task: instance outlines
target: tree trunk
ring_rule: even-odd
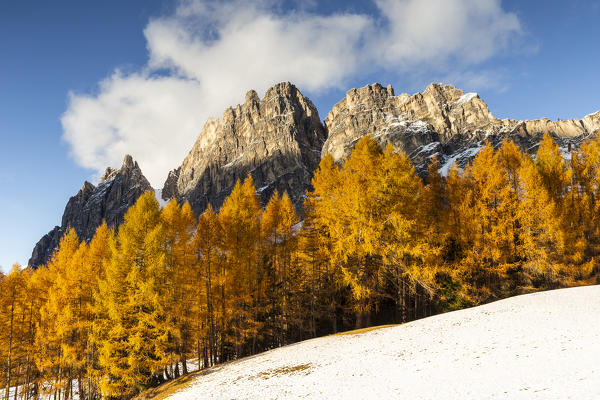
[[[335,307],[335,303],[333,303],[331,307],[331,314],[332,328],[333,332],[332,333],[334,334],[338,332],[337,321],[337,316]]]
[[[5,395],[5,400],[9,400],[10,394],[10,386],[12,366],[12,349],[13,333],[14,311],[14,305],[15,301],[14,296],[11,305],[11,310],[9,330],[9,343],[8,347],[7,368],[7,373]]]
[[[209,335],[209,357],[212,365],[216,364],[215,331],[214,314],[212,300],[212,288],[211,267],[210,252],[208,258],[206,265],[206,298],[208,315]]]
[[[25,396],[26,400],[29,398],[30,382],[31,365],[32,361],[31,359],[30,348],[27,351],[26,366],[27,364],[26,371],[25,386],[26,392]],[[31,301],[29,309],[29,323],[28,334],[29,344],[32,345],[34,340],[33,337],[33,318],[32,316],[33,304]]]
[[[182,367],[183,373],[184,375],[188,374],[187,361],[187,360],[184,355],[184,357],[181,361],[182,363]]]
[[[14,394],[14,400],[17,400],[19,384],[19,374],[18,372],[16,378],[15,376],[15,380],[14,387],[15,387]],[[20,373],[20,369],[19,367],[19,371]]]
[[[178,378],[180,375],[179,366],[179,362],[176,362],[174,368],[174,378]]]
[[[401,277],[401,288],[402,286],[401,293],[401,299],[402,303],[401,305],[402,309],[402,313],[401,317],[402,319],[402,323],[407,322],[407,314],[406,293],[406,288],[405,279]]]
[[[313,260],[311,260],[312,267],[311,288],[311,334],[313,338],[316,337],[316,333],[315,310],[315,266],[314,257],[313,255]]]

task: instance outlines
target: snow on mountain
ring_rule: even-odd
[[[459,161],[461,161],[465,164],[477,155],[477,153],[481,150],[482,146],[477,143],[476,147],[472,147],[465,150],[461,150],[458,154],[454,154],[446,159],[446,160],[439,170],[439,173],[443,176],[447,177],[448,176],[453,165]]]
[[[478,96],[478,94],[476,93],[467,93],[463,95],[457,100],[456,100],[454,104],[459,105],[465,104],[466,103],[470,101],[474,98]]]
[[[168,203],[168,201],[163,199],[162,196],[162,189],[154,189],[154,194],[156,199],[159,204],[159,206],[161,209],[165,207]]]
[[[335,335],[306,341],[208,369],[183,389],[169,396],[169,400],[214,399],[284,399],[299,398],[322,399],[384,399],[395,398],[418,399],[563,399],[600,398],[600,286],[588,286],[519,296],[477,307],[427,318],[402,325],[371,330],[362,333]]]

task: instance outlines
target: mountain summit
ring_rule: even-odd
[[[251,174],[263,205],[275,190],[287,191],[297,208],[301,208],[305,190],[310,188],[312,176],[322,157],[329,153],[340,163],[349,155],[361,137],[371,135],[383,146],[391,143],[397,151],[403,151],[412,159],[418,173],[424,177],[429,163],[435,155],[440,163],[442,174],[447,174],[453,164],[463,167],[472,160],[487,141],[496,147],[505,139],[513,140],[524,151],[535,153],[544,133],[550,134],[562,149],[565,159],[570,157],[570,150],[578,147],[584,139],[600,132],[600,111],[580,119],[552,121],[544,118],[530,121],[500,120],[491,113],[486,103],[475,93],[466,93],[452,86],[435,83],[428,86],[423,93],[395,95],[393,87],[375,84],[351,90],[335,105],[322,123],[314,104],[289,82],[281,82],[268,89],[262,100],[254,90],[247,92],[244,103],[225,110],[221,118],[208,120],[182,164],[170,173],[160,193],[162,200],[176,199],[181,202],[187,201],[198,215],[209,204],[218,209],[238,181]],[[97,187],[88,182],[68,201],[61,223],[41,239],[35,246],[29,265],[36,267],[46,262],[69,226],[74,227],[81,239],[89,240],[103,219],[111,226],[117,226],[128,209],[142,193],[152,188],[131,156],[126,156],[120,169],[107,168]]]
[[[120,169],[107,168],[97,187],[86,181],[77,194],[69,199],[63,214],[61,226],[57,226],[37,242],[28,264],[34,268],[47,262],[58,245],[63,234],[70,227],[74,228],[81,240],[91,240],[97,228],[104,220],[110,227],[116,227],[121,223],[125,214],[131,205],[135,203],[139,196],[152,188],[137,164],[130,155],[126,155]]]
[[[250,172],[263,203],[267,202],[274,190],[287,191],[295,204],[299,207],[305,190],[309,187],[313,172],[319,164],[321,149],[326,138],[325,131],[316,108],[295,86],[288,82],[282,82],[269,89],[261,100],[254,90],[247,92],[244,104],[228,108],[220,119],[209,119],[180,167],[170,173],[162,192],[164,200],[174,197],[181,201],[188,201],[196,213],[202,213],[209,202],[217,209],[233,188],[238,179],[244,179]]]
[[[377,139],[381,145],[393,144],[398,151],[403,151],[410,156],[421,175],[425,171],[429,160],[435,155],[446,173],[455,161],[461,168],[472,159],[486,139],[496,146],[505,138],[511,139],[525,151],[536,151],[543,134],[549,132],[564,149],[578,146],[584,138],[600,130],[600,112],[589,115],[580,120],[554,121],[543,119],[529,121],[501,120],[493,116],[485,102],[475,93],[466,93],[452,86],[435,83],[428,86],[423,93],[395,95],[392,86],[385,88],[379,84],[368,85],[362,88],[349,90],[344,98],[334,106],[324,121],[329,136],[322,150],[322,156],[330,152],[336,161],[340,161],[349,155],[358,139],[368,134]]]

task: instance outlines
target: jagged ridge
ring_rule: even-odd
[[[329,135],[321,154],[331,153],[336,161],[340,161],[349,155],[355,144],[362,136],[370,134],[384,146],[391,142],[397,150],[406,152],[415,164],[419,173],[423,174],[431,157],[436,156],[442,164],[442,172],[446,172],[455,161],[462,167],[472,159],[486,139],[496,146],[505,138],[513,139],[524,151],[534,152],[544,132],[551,134],[564,149],[576,148],[584,138],[600,129],[600,112],[586,116],[581,120],[553,121],[542,119],[530,121],[500,120],[493,116],[485,102],[475,93],[466,93],[450,85],[432,84],[421,94],[395,96],[392,86],[385,88],[378,83],[358,89],[351,89],[342,100],[335,105],[324,121]]]
[[[88,241],[92,238],[98,226],[105,220],[110,227],[116,227],[121,223],[127,210],[145,191],[153,189],[142,173],[138,165],[131,156],[127,155],[120,169],[107,168],[97,187],[86,181],[77,194],[69,199],[63,214],[61,226],[56,226],[37,243],[28,264],[34,268],[47,262],[58,245],[63,234],[70,227],[74,228],[80,239]]]
[[[238,179],[244,179],[248,174],[252,175],[262,201],[265,203],[276,188],[280,193],[286,190],[295,204],[300,207],[304,191],[309,187],[313,172],[318,165],[322,146],[326,137],[324,128],[319,118],[318,112],[310,100],[302,95],[296,87],[287,81],[276,85],[267,91],[262,100],[254,90],[247,92],[244,104],[228,108],[220,119],[211,119],[206,123],[195,144],[179,168],[171,172],[162,191],[165,200],[173,196],[182,201],[188,201],[196,213],[203,212],[209,202],[217,209],[232,189]]]
[[[534,153],[544,132],[553,136],[569,158],[569,148],[577,148],[586,137],[597,134],[600,129],[600,111],[578,120],[554,121],[543,119],[530,121],[500,120],[493,116],[485,102],[475,93],[466,93],[450,85],[430,84],[423,93],[395,95],[393,87],[376,84],[349,90],[344,98],[334,106],[322,124],[315,106],[290,82],[282,82],[269,89],[261,100],[254,90],[247,92],[244,104],[228,108],[220,119],[209,119],[181,166],[170,172],[162,190],[163,199],[177,198],[180,202],[188,201],[198,214],[210,203],[217,209],[232,189],[236,181],[252,174],[261,199],[265,203],[274,190],[287,191],[298,208],[302,205],[303,195],[322,156],[330,152],[337,161],[341,161],[350,154],[355,144],[362,136],[370,134],[384,146],[391,142],[398,151],[406,151],[423,177],[431,157],[436,156],[442,164],[441,172],[445,174],[454,162],[462,167],[472,160],[486,139],[496,146],[505,138],[510,138],[524,150]],[[127,155],[120,170],[108,168],[97,187],[88,182],[68,201],[61,223],[42,238],[36,245],[29,263],[33,267],[43,264],[48,260],[68,226],[74,227],[81,239],[89,240],[103,219],[111,226],[118,226],[127,210],[141,194],[152,188],[133,159]]]

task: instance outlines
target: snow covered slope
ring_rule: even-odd
[[[210,399],[277,399],[296,398],[319,399],[552,399],[600,399],[600,285],[551,291],[515,297],[475,308],[435,316],[399,326],[378,329],[359,334],[336,335],[306,341],[207,370],[179,392],[170,396],[169,400]]]

